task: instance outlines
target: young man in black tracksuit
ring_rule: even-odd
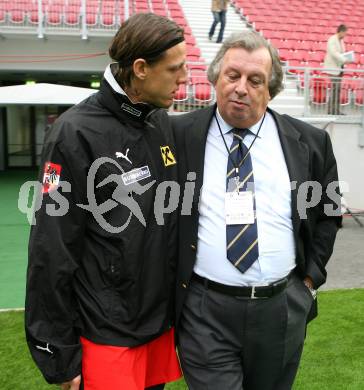
[[[183,30],[172,21],[153,14],[139,14],[133,16],[121,26],[110,47],[110,56],[115,62],[107,67],[100,91],[69,110],[60,117],[48,133],[44,144],[40,177],[42,184],[42,203],[35,215],[35,223],[30,234],[25,320],[27,340],[32,356],[48,382],[61,384],[61,389],[115,389],[140,390],[146,388],[164,388],[159,384],[179,378],[180,371],[174,348],[172,319],[176,244],[176,213],[163,213],[161,218],[156,217],[160,183],[177,180],[177,157],[166,111],[159,108],[169,108],[180,84],[186,82],[185,47]]]

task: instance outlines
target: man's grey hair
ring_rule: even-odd
[[[214,86],[216,83],[220,74],[223,57],[230,48],[242,48],[249,52],[252,52],[260,48],[264,47],[269,51],[272,61],[272,68],[271,77],[269,81],[269,93],[272,100],[279,92],[283,90],[283,72],[279,56],[277,51],[266,39],[256,32],[248,31],[249,32],[235,33],[225,40],[222,46],[216,55],[216,56],[208,68],[208,79]]]

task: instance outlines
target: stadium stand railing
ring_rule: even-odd
[[[233,5],[238,13],[254,28],[271,41],[274,46],[278,48],[280,57],[285,69],[285,84],[295,90],[295,97],[299,97],[302,111],[304,116],[327,116],[333,92],[339,93],[339,110],[346,114],[346,119],[362,120],[364,109],[364,28],[360,22],[364,17],[364,4],[347,0],[340,0],[332,4],[327,0],[308,0],[304,2],[297,0],[232,0]],[[17,31],[33,33],[41,37],[47,34],[79,34],[83,39],[90,35],[113,35],[128,15],[140,12],[152,12],[171,18],[184,27],[187,46],[187,53],[189,80],[186,85],[181,86],[175,97],[175,102],[173,108],[175,112],[185,112],[211,104],[215,101],[215,93],[206,76],[207,65],[202,57],[194,36],[178,0],[106,0],[0,0],[0,31]],[[355,63],[346,65],[343,79],[334,80],[322,69],[328,35],[334,33],[338,23],[349,23],[349,35],[345,38],[347,50],[352,50],[356,52]],[[335,88],[335,84],[340,83],[340,88]]]
[[[292,96],[297,97],[300,103],[298,116],[309,117],[334,117],[338,120],[343,119],[347,122],[360,123],[364,123],[364,70],[356,69],[354,73],[351,69],[344,70],[341,78],[330,76],[330,69],[303,67],[297,67],[284,65],[284,80],[285,90],[289,89],[293,92]],[[188,63],[188,81],[186,85],[182,85],[176,94],[172,112],[186,112],[207,106],[213,104],[216,99],[214,88],[208,81],[206,72],[207,66],[205,63]],[[272,109],[278,101],[279,103],[279,95],[272,102]],[[289,109],[289,102],[285,107]]]
[[[128,15],[141,12],[153,12],[173,19],[188,30],[188,24],[178,0],[129,0],[125,5],[124,0],[17,0],[10,1],[5,0],[0,0],[0,29],[8,31],[15,31],[21,29],[22,32],[27,31],[37,33],[39,37],[49,34],[79,34],[84,38],[91,34],[114,34]]]

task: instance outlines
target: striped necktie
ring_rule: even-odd
[[[227,257],[231,263],[239,269],[243,273],[256,261],[259,255],[256,213],[255,214],[254,224],[238,225],[226,225],[227,249]],[[234,178],[235,174],[235,169],[233,161],[237,167],[245,157],[243,164],[239,167],[239,187],[240,191],[250,190],[254,189],[254,182],[252,162],[250,154],[247,147],[243,144],[243,138],[250,131],[247,129],[234,129],[230,130],[233,132],[233,141],[230,150],[230,158],[228,158],[227,173],[227,189],[232,190],[228,188],[230,179]],[[254,212],[256,210],[255,203],[255,198],[253,193]]]

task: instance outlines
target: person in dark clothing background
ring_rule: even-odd
[[[211,26],[209,33],[209,40],[212,40],[217,24],[220,23],[220,29],[218,37],[216,43],[221,43],[223,39],[224,31],[226,23],[226,18],[227,6],[229,2],[229,0],[212,0],[212,5],[211,9],[213,14],[214,20]]]
[[[186,82],[185,46],[183,30],[171,20],[152,14],[135,14],[123,24],[113,39],[109,52],[115,62],[107,67],[100,91],[61,115],[47,134],[42,154],[40,181],[43,185],[41,206],[35,214],[35,223],[30,233],[25,312],[26,337],[31,354],[48,383],[60,384],[62,389],[141,390],[145,388],[162,389],[165,383],[179,378],[181,374],[175,350],[173,325],[176,243],[176,213],[165,213],[163,224],[157,223],[154,210],[158,184],[177,179],[177,158],[172,134],[165,110],[159,109],[169,107],[180,84]]]

